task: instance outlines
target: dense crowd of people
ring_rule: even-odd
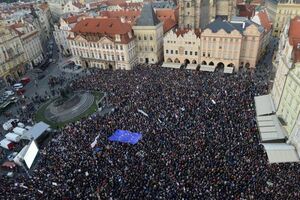
[[[140,66],[131,71],[119,70],[94,70],[89,74],[72,82],[73,90],[97,90],[107,92],[107,102],[114,106],[114,112],[104,116],[95,115],[67,125],[44,147],[40,150],[40,156],[37,165],[30,171],[30,177],[25,173],[13,179],[1,177],[0,192],[5,199],[38,199],[42,198],[51,199],[300,199],[300,171],[299,164],[268,164],[267,157],[262,145],[259,144],[259,135],[255,119],[254,96],[267,93],[268,86],[265,77],[269,69],[263,68],[254,75],[248,72],[234,74],[212,73],[195,71],[166,69],[156,66]],[[109,137],[117,129],[122,129],[142,133],[142,139],[135,145],[107,141]],[[93,149],[90,145],[98,135],[97,144]],[[144,111],[148,116],[141,114],[138,109]]]

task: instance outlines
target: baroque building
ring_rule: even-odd
[[[85,67],[94,67],[108,69],[123,69],[130,70],[136,63],[136,47],[135,36],[133,35],[133,31],[129,23],[122,23],[120,19],[114,18],[106,19],[108,18],[88,18],[80,21],[73,27],[68,38],[70,47],[76,64]]]
[[[235,0],[179,0],[179,26],[182,30],[184,28],[197,29],[199,28],[204,29],[206,25],[212,21],[217,18],[223,18],[221,19],[231,20],[231,16],[235,16],[236,12],[236,4]]]
[[[133,27],[134,33],[137,39],[137,54],[139,63],[150,63],[154,64],[163,60],[163,35],[164,37],[163,23],[157,17],[155,13],[151,4],[149,3],[145,3],[142,10],[140,17],[137,19],[137,23]]]
[[[292,20],[288,20],[280,36],[278,50],[273,63],[276,70],[276,75],[274,80],[273,87],[270,94],[255,97],[255,103],[258,126],[262,143],[266,151],[270,163],[291,162],[299,162],[300,152],[300,18],[298,16]]]

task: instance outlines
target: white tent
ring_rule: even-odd
[[[274,163],[293,162],[299,162],[299,158],[296,151],[294,146],[286,144],[287,143],[264,143],[261,145],[263,145],[266,151],[268,157],[269,163]]]
[[[19,142],[21,140],[21,136],[17,134],[13,133],[7,133],[5,136],[5,138],[13,142]]]
[[[281,140],[285,139],[286,135],[285,131],[282,127],[276,115],[272,115],[268,116],[258,116],[257,118],[257,122],[260,134],[261,140],[264,142],[268,141]]]
[[[270,94],[266,95],[258,96],[254,97],[256,109],[256,115],[259,116],[272,114],[276,112],[273,100]]]
[[[213,72],[215,71],[216,66],[206,65],[201,65],[200,67],[200,71],[204,71]]]
[[[36,139],[42,135],[50,126],[47,124],[43,122],[38,122],[40,123],[35,124],[32,128],[28,130],[28,132],[34,140],[35,139]]]
[[[15,127],[13,130],[13,132],[21,136],[22,136],[28,131],[26,129],[18,127]]]
[[[186,68],[187,69],[196,70],[198,65],[199,64],[188,64]]]
[[[233,73],[233,69],[235,68],[231,67],[224,67],[224,73]]]
[[[8,149],[8,150],[13,148],[13,143],[5,138],[6,139],[1,140],[0,142],[0,146],[6,149]]]
[[[12,124],[10,124],[14,121],[20,121],[17,119],[11,119],[9,120],[3,124],[3,128],[6,132],[7,131],[11,128],[12,128]]]
[[[14,160],[14,161],[17,165],[22,166],[22,161],[24,157],[24,156],[26,153],[28,149],[29,145],[25,145],[22,149],[16,156],[13,160]]]
[[[162,66],[163,67],[170,68],[174,68],[179,69],[182,64],[180,63],[168,63],[164,62]]]

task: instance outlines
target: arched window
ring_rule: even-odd
[[[186,7],[189,8],[190,7],[190,3],[188,2],[187,1]]]

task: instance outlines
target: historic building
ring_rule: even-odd
[[[149,3],[145,3],[142,10],[141,14],[136,23],[133,27],[134,33],[136,37],[137,43],[137,54],[139,63],[155,63],[159,62],[163,60],[163,35],[164,37],[163,23],[159,20],[154,12],[152,5]]]
[[[279,37],[287,20],[290,18],[293,18],[300,15],[300,0],[267,0],[265,4],[266,7],[271,20],[273,23],[273,35]]]
[[[182,64],[187,65],[188,68],[192,69],[209,67],[213,72],[215,68],[221,68],[233,70],[238,70],[241,68],[253,69],[260,58],[263,54],[264,48],[266,48],[266,37],[269,37],[267,30],[262,26],[251,21],[246,18],[238,17],[234,17],[230,22],[219,19],[216,20],[207,25],[205,29],[201,32],[197,29],[195,30],[181,29],[167,33],[164,39],[164,64],[166,67],[167,63],[178,63],[169,65],[169,66]]]
[[[87,19],[84,19],[78,22],[71,31],[71,32],[68,38],[72,54],[73,54],[75,63],[84,67],[92,67],[116,69],[123,69],[130,70],[137,62],[136,41],[130,24],[122,23],[120,19],[114,18],[109,19],[103,18],[91,18]]]
[[[39,31],[31,24],[27,23],[26,21],[22,21],[12,25],[9,27],[17,33],[21,40],[22,45],[26,56],[26,67],[28,68],[32,68],[39,65],[43,60],[44,58],[43,54],[43,50],[39,35]]]
[[[72,15],[64,17],[61,17],[59,23],[54,25],[54,29],[53,34],[55,41],[60,51],[63,55],[67,56],[71,55],[71,49],[69,45],[68,39],[67,39],[70,33],[70,32],[74,27],[78,21],[79,21],[86,15],[82,14],[78,14],[80,15]]]
[[[220,18],[230,20],[232,16],[236,16],[236,4],[234,0],[178,0],[179,8],[179,27],[182,29],[186,28],[191,29],[205,28],[205,26],[215,19]]]
[[[0,77],[8,84],[12,84],[19,79],[21,75],[25,72],[24,65],[26,60],[24,51],[21,40],[20,39],[16,32],[3,25],[0,20]]]
[[[280,36],[279,44],[279,48],[273,63],[276,70],[276,74],[271,94],[255,97],[255,101],[258,127],[260,132],[261,139],[269,159],[269,163],[284,162],[299,162],[300,152],[300,17],[296,17],[290,21],[289,19]]]
[[[179,68],[183,63],[190,64],[196,64],[196,65],[200,63],[199,51],[201,46],[200,32],[187,29],[183,30],[179,29],[175,30],[173,30],[168,32],[164,37],[164,54],[165,66],[167,62],[171,65],[177,65]]]

